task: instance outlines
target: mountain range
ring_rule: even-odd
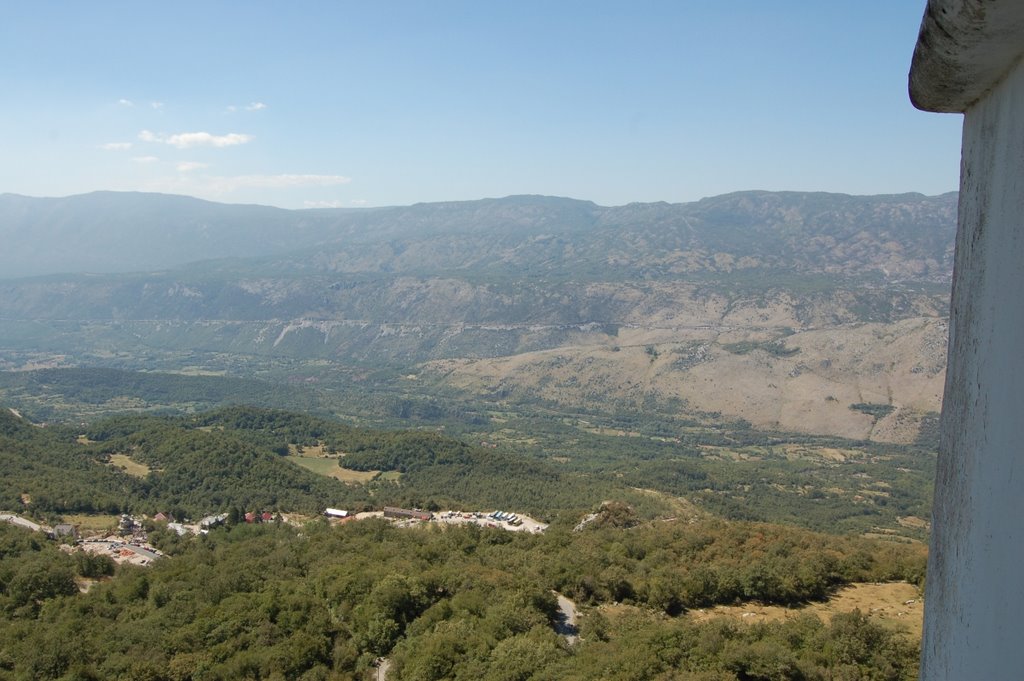
[[[373,209],[284,210],[265,206],[220,204],[182,196],[135,193],[97,192],[63,198],[33,198],[10,194],[0,195],[0,237],[5,245],[0,261],[3,278],[63,273],[105,273],[162,270],[204,260],[295,255],[286,261],[307,271],[409,273],[483,270],[516,274],[562,269],[577,277],[640,276],[651,278],[706,272],[776,270],[860,277],[873,274],[886,280],[943,281],[950,275],[957,194],[930,197],[914,194],[869,197],[799,192],[741,192],[684,204],[653,203],[604,208],[590,202],[551,197],[525,196]]]
[[[684,204],[655,203],[608,207],[571,199],[529,196],[370,209],[285,210],[258,206],[231,206],[176,196],[101,192],[56,200],[0,195],[0,272],[0,361],[15,369],[48,354],[73,363],[103,363],[111,358],[186,352],[391,367],[431,385],[492,399],[685,413],[721,413],[763,426],[805,429],[854,437],[911,438],[924,417],[937,409],[945,357],[944,335],[956,218],[956,194],[867,196],[751,190]],[[891,405],[892,413],[882,417],[848,408],[863,403]]]

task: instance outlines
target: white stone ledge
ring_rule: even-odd
[[[1024,2],[1016,0],[928,0],[909,76],[910,101],[919,109],[936,112],[963,113],[1000,82],[1024,53]]]

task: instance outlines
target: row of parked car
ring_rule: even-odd
[[[506,522],[510,525],[517,526],[522,524],[522,520],[515,514],[501,511],[495,511],[487,516],[498,521]]]

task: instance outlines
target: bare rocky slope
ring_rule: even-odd
[[[434,376],[449,385],[487,397],[545,402],[568,410],[617,406],[683,416],[712,414],[717,418],[749,421],[754,427],[910,444],[917,439],[922,422],[939,410],[944,379],[946,322],[936,317],[920,317],[887,324],[853,324],[803,331],[775,338],[769,329],[756,334],[733,328],[673,330],[638,327],[620,331],[617,337],[581,337],[578,344],[498,358],[436,360],[425,364],[417,380]]]

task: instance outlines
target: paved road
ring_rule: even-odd
[[[12,514],[0,514],[0,521],[12,524],[37,532],[48,532],[52,529]]]

